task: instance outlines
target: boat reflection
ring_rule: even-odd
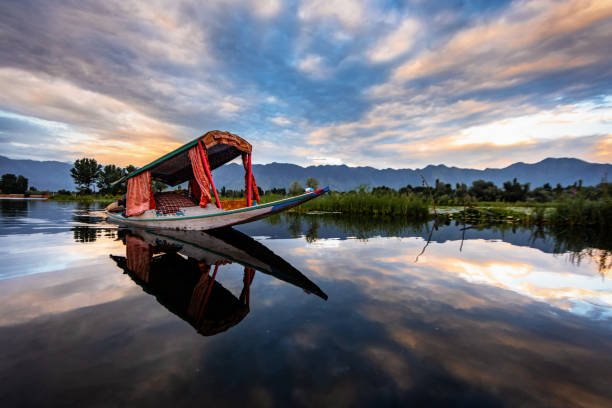
[[[213,231],[177,231],[123,230],[119,234],[126,247],[126,257],[110,255],[120,268],[148,293],[156,297],[159,303],[189,323],[202,335],[209,336],[225,331],[239,323],[249,312],[250,287],[257,271],[268,274],[327,300],[327,296],[322,290],[299,271],[264,245],[233,228]],[[244,267],[242,289],[238,298],[218,281],[219,273],[223,266],[232,263],[238,263]]]

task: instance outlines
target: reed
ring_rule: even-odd
[[[345,193],[337,192],[332,192],[309,202],[297,208],[296,211],[301,212],[321,211],[324,212],[340,212],[352,215],[368,215],[376,217],[396,217],[401,216],[408,217],[412,219],[424,219],[428,217],[429,211],[427,202],[421,198],[414,195],[384,194],[373,194],[363,191],[353,191]]]
[[[579,198],[565,200],[559,203],[554,211],[549,218],[549,223],[553,225],[562,225],[570,227],[579,226],[597,226],[606,228],[610,228],[612,221],[612,199],[608,198],[597,200],[587,200]]]

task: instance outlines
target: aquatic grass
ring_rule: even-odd
[[[580,226],[599,226],[603,228],[610,228],[612,220],[612,199],[607,198],[600,200],[587,200],[580,198],[575,199],[569,199],[561,202],[556,206],[555,210],[549,218],[550,223],[556,225],[564,225],[569,227]]]
[[[304,204],[296,209],[297,212],[308,212],[312,211],[333,212],[340,212],[353,215],[370,215],[376,217],[396,217],[401,216],[408,217],[412,219],[426,219],[429,214],[428,205],[425,200],[415,195],[383,194],[374,194],[363,191],[352,191],[347,193],[337,192],[332,192]]]

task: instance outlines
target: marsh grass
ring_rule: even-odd
[[[570,227],[579,226],[599,226],[609,228],[612,220],[612,199],[608,198],[600,200],[571,199],[560,202],[549,219],[551,224],[558,225],[565,225]]]
[[[455,208],[451,211],[443,212],[444,216],[454,220],[475,225],[482,225],[506,223],[540,226],[544,225],[570,228],[577,227],[593,227],[609,229],[612,224],[612,199],[596,200],[572,199],[564,201],[531,207],[511,205],[501,206],[486,206],[482,204],[462,209]]]
[[[330,212],[340,212],[352,215],[368,215],[376,217],[396,217],[401,216],[413,219],[427,219],[429,211],[427,202],[421,198],[414,195],[384,194],[373,194],[362,191],[353,191],[344,193],[338,192],[332,192],[297,207],[296,212],[303,212],[317,211]]]

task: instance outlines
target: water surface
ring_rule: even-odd
[[[321,216],[283,216],[238,227],[236,232],[206,235],[124,230],[106,223],[100,208],[69,203],[0,201],[0,300],[0,400],[3,406],[168,406],[191,406],[211,403],[220,406],[350,406],[373,405],[534,406],[610,406],[612,402],[612,285],[609,280],[610,258],[606,239],[517,228],[487,228],[456,225],[411,225],[398,221],[373,223]]]

